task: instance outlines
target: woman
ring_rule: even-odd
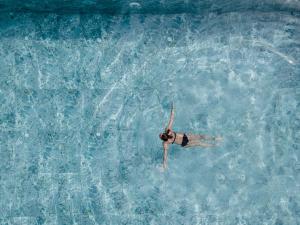
[[[169,122],[167,127],[166,128],[164,133],[159,134],[159,136],[163,142],[164,153],[163,160],[163,168],[166,169],[167,167],[167,153],[169,144],[173,144],[174,143],[186,148],[189,147],[199,146],[204,147],[212,147],[217,145],[215,144],[211,144],[203,142],[203,140],[212,141],[220,141],[223,139],[220,137],[212,137],[204,135],[199,135],[189,134],[174,132],[172,129],[172,127],[174,119],[174,104],[172,104],[172,108]]]

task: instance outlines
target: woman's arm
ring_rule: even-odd
[[[172,101],[172,107],[169,121],[168,125],[166,129],[167,131],[168,129],[172,130],[173,123],[174,119],[174,104]]]
[[[166,169],[167,167],[167,158],[168,144],[165,142],[163,142],[164,153],[163,160],[163,168]]]

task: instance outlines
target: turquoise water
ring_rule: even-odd
[[[0,224],[186,224],[250,224],[300,225],[300,129],[300,15],[289,11],[279,12],[245,11],[224,13],[147,15],[142,14],[120,15],[35,13],[0,13]],[[178,146],[171,146],[168,162],[169,168],[164,174],[158,169],[162,162],[162,146],[158,136],[167,122],[169,114],[169,104],[173,100],[176,108],[174,127],[175,131],[224,136],[224,141],[219,147],[211,149],[183,149]]]

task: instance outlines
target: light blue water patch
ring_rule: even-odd
[[[298,17],[289,13],[244,13],[192,15],[134,15],[128,16],[33,14],[1,14],[0,29],[0,224],[229,224],[300,224],[299,172],[300,114],[300,21]],[[167,123],[171,100],[175,103],[175,131],[224,136],[224,142],[218,147],[211,149],[196,148],[187,150],[171,145],[168,162],[169,169],[164,173],[159,171],[162,161],[162,146],[158,136]]]
[[[190,1],[186,0],[171,0],[167,1],[157,0],[100,0],[70,0],[66,1],[48,0],[28,0],[24,1],[20,0],[0,0],[0,12],[34,12],[41,13],[39,12],[70,13],[90,13],[113,14],[170,14],[189,13],[202,14],[211,12],[220,14],[221,13],[249,11],[290,11],[299,13],[300,9],[300,5],[298,0],[291,0],[287,1],[283,0],[229,0],[225,1],[221,0],[194,0]]]

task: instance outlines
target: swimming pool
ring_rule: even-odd
[[[42,2],[0,1],[0,160],[0,224],[212,224],[296,224],[300,224],[300,150],[300,26],[299,1],[279,2],[259,1],[240,3],[233,1],[226,4],[216,1],[204,1],[193,4],[189,1],[159,2],[121,2],[97,4],[93,1],[71,1],[58,4],[54,1]],[[158,136],[167,123],[171,100],[175,103],[175,131],[224,136],[224,142],[219,147],[211,149],[183,149],[177,146],[170,147],[168,163],[169,169],[162,174],[158,168],[162,162],[162,146]]]

